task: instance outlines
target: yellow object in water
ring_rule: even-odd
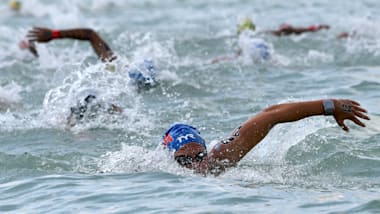
[[[110,71],[111,72],[115,72],[116,68],[115,64],[107,63],[106,65],[106,69]]]
[[[21,8],[21,2],[16,0],[10,0],[8,4],[11,9],[15,11],[19,11]]]
[[[237,33],[239,34],[243,32],[244,30],[248,30],[255,31],[255,25],[252,21],[251,19],[247,18],[245,18],[242,23],[238,26],[238,30]]]

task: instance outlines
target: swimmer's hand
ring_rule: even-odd
[[[123,111],[124,110],[120,107],[114,104],[111,104],[111,106],[108,110],[108,112],[112,114],[117,113],[122,113]]]
[[[21,50],[28,49],[35,57],[39,57],[38,52],[35,46],[34,42],[32,42],[25,40],[21,40],[18,45]]]
[[[344,120],[348,119],[352,121],[356,124],[360,126],[365,127],[365,124],[361,122],[358,118],[361,118],[366,120],[370,120],[370,118],[366,115],[367,111],[363,108],[362,108],[358,102],[352,100],[344,99],[333,99],[335,109],[333,115],[336,121],[341,128],[345,131],[349,131],[349,128],[344,124]]]
[[[29,41],[34,42],[39,42],[44,43],[48,42],[53,39],[53,30],[49,29],[50,28],[33,27],[33,29],[29,31],[28,32],[27,37]]]
[[[323,25],[318,25],[317,28],[319,30],[324,29],[328,29],[331,27],[329,25],[325,25],[321,24]]]

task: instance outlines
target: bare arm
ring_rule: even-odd
[[[233,134],[229,139],[216,145],[211,152],[211,156],[215,161],[227,160],[233,165],[239,161],[255,146],[261,141],[276,124],[296,121],[308,117],[325,114],[323,104],[323,100],[317,100],[315,101],[299,102],[275,105],[269,107],[248,120],[238,129]],[[348,127],[344,124],[344,120],[348,119],[360,126],[365,127],[365,126],[358,118],[369,120],[369,116],[365,115],[366,110],[360,107],[360,104],[351,100],[334,100],[334,110],[333,115],[338,125],[342,127],[343,130],[348,131]]]
[[[274,30],[268,31],[266,32],[276,36],[285,36],[294,34],[298,35],[307,32],[315,32],[323,29],[327,29],[331,28],[327,25],[323,25],[304,27],[294,27],[290,25],[282,25],[278,30]]]
[[[45,43],[50,41],[54,39],[74,39],[88,41],[90,42],[95,52],[102,61],[111,61],[116,59],[112,51],[108,45],[96,32],[91,29],[83,28],[63,30],[54,30],[46,28],[35,27],[28,32],[27,36],[30,42],[36,42]]]

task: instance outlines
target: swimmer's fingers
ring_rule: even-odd
[[[52,30],[47,28],[35,27],[33,29],[28,32],[27,37],[30,40],[28,41],[37,42],[47,42],[51,40],[52,38]]]
[[[33,42],[31,42],[29,47],[29,51],[36,57],[39,57],[38,52]]]
[[[343,120],[336,120],[336,121],[338,124],[343,130],[348,132],[349,130],[349,128],[344,124]]]
[[[28,32],[27,36],[28,40],[34,42],[38,41],[38,31],[32,30]]]
[[[349,100],[345,100],[343,101],[350,102],[351,102],[351,104],[355,105],[360,106],[360,103],[356,101],[348,99]]]
[[[357,118],[355,117],[351,119],[354,123],[362,127],[366,127],[364,126],[366,125]]]
[[[370,120],[370,118],[366,115],[359,111],[354,111],[355,116],[356,116],[363,119]]]
[[[363,119],[370,120],[370,118],[365,114],[363,113],[367,113],[367,110],[361,107],[359,103],[355,101],[349,100],[354,104],[353,107],[353,113],[356,114],[354,115]]]
[[[331,27],[329,25],[321,24],[323,25],[319,25],[320,29],[328,29]]]
[[[353,110],[359,111],[365,113],[367,113],[367,110],[361,107],[356,105],[357,106],[352,107],[355,109]]]

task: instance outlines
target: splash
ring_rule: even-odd
[[[132,146],[126,143],[121,143],[121,148],[119,151],[111,152],[107,152],[106,154],[102,155],[98,163],[98,171],[104,173],[125,173],[148,172],[165,172],[173,174],[189,175],[195,176],[191,171],[181,168],[176,162],[169,158],[167,154],[159,148],[155,150],[150,150],[140,146]]]
[[[20,92],[24,91],[23,90],[23,88],[21,86],[14,82],[13,82],[9,84],[4,86],[5,87],[0,87],[0,110],[3,111],[9,109],[11,109],[17,106],[21,100]]]
[[[79,98],[77,95],[89,90],[98,92],[97,99],[104,103],[114,104],[121,107],[125,110],[121,116],[113,115],[111,116],[106,113],[100,115],[94,121],[86,121],[82,128],[106,127],[109,128],[127,128],[129,126],[138,127],[138,124],[145,125],[151,123],[148,121],[153,121],[145,111],[140,96],[137,96],[137,92],[135,85],[127,84],[129,80],[125,62],[118,61],[113,68],[116,71],[110,72],[108,64],[98,64],[92,65],[82,70],[78,70],[71,73],[64,79],[62,85],[48,91],[45,97],[43,105],[44,107],[45,120],[50,124],[56,125],[63,124],[62,118],[67,118],[69,114],[70,108],[76,105]]]

